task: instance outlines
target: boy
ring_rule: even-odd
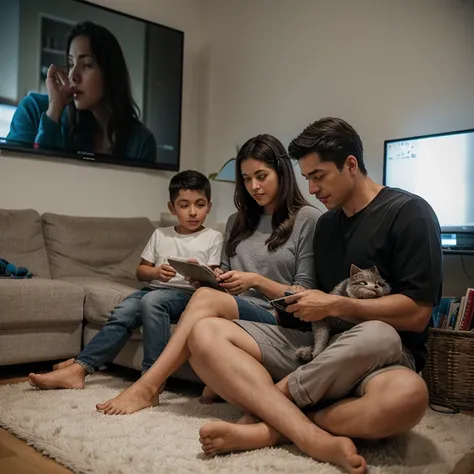
[[[46,389],[60,388],[83,389],[86,375],[91,374],[106,362],[113,360],[131,336],[134,329],[143,326],[143,338],[144,356],[142,364],[142,372],[147,371],[163,350],[170,337],[171,323],[176,323],[192,295],[194,288],[166,262],[168,257],[179,257],[189,259],[195,259],[212,267],[219,266],[223,241],[222,233],[203,227],[205,219],[211,208],[211,191],[209,179],[197,171],[182,171],[170,180],[168,209],[178,218],[179,225],[156,229],[142,253],[142,259],[136,271],[138,280],[149,282],[147,287],[128,296],[112,312],[107,322],[79,355],[76,359],[71,359],[58,365],[57,370],[44,374],[29,374],[31,385]]]

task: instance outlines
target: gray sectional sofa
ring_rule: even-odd
[[[40,216],[36,210],[0,210],[0,257],[18,266],[27,267],[34,276],[30,279],[10,279],[0,278],[0,366],[23,363],[61,359],[77,355],[81,349],[97,332],[107,319],[110,312],[121,300],[143,285],[134,276],[141,252],[156,226],[146,218],[104,218],[76,217],[47,213]],[[142,341],[141,332],[137,331],[117,357],[115,363],[140,370],[142,358]],[[183,378],[196,379],[189,367],[185,367],[178,375]]]

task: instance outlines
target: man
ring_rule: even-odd
[[[309,190],[330,210],[319,219],[314,238],[314,250],[317,290],[308,290],[287,298],[288,311],[305,324],[333,315],[357,324],[352,329],[333,338],[328,348],[314,360],[303,366],[294,355],[298,347],[312,345],[312,333],[304,330],[265,325],[243,321],[206,320],[196,326],[188,342],[193,367],[205,383],[220,396],[263,421],[247,415],[236,424],[215,422],[202,426],[199,438],[207,454],[264,447],[290,440],[313,459],[337,464],[352,474],[366,473],[366,462],[358,453],[350,438],[378,439],[406,432],[419,422],[427,407],[428,395],[425,383],[418,374],[425,362],[427,333],[432,307],[440,300],[442,279],[442,258],[439,223],[431,207],[421,198],[401,190],[381,186],[367,176],[360,137],[350,125],[340,119],[324,118],[307,127],[289,146],[289,155],[298,160],[302,173],[309,182]],[[377,299],[357,300],[328,294],[336,284],[348,277],[351,263],[365,269],[376,265],[381,275],[391,286],[392,294]],[[275,387],[271,379],[279,381]]]

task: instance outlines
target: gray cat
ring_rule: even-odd
[[[390,294],[391,288],[380,275],[376,266],[363,270],[352,264],[350,270],[350,277],[344,280],[335,287],[331,292],[331,294],[359,299],[368,299],[381,297]],[[336,317],[327,317],[319,321],[312,322],[312,328],[314,340],[314,347],[301,347],[296,352],[297,358],[304,362],[309,362],[319,355],[322,351],[326,349],[331,335],[337,334],[351,329],[355,324],[350,323]]]

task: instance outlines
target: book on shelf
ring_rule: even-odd
[[[437,307],[433,308],[432,316],[433,324],[435,328],[464,331],[474,330],[474,288],[467,288],[465,295],[461,297],[443,297]]]

